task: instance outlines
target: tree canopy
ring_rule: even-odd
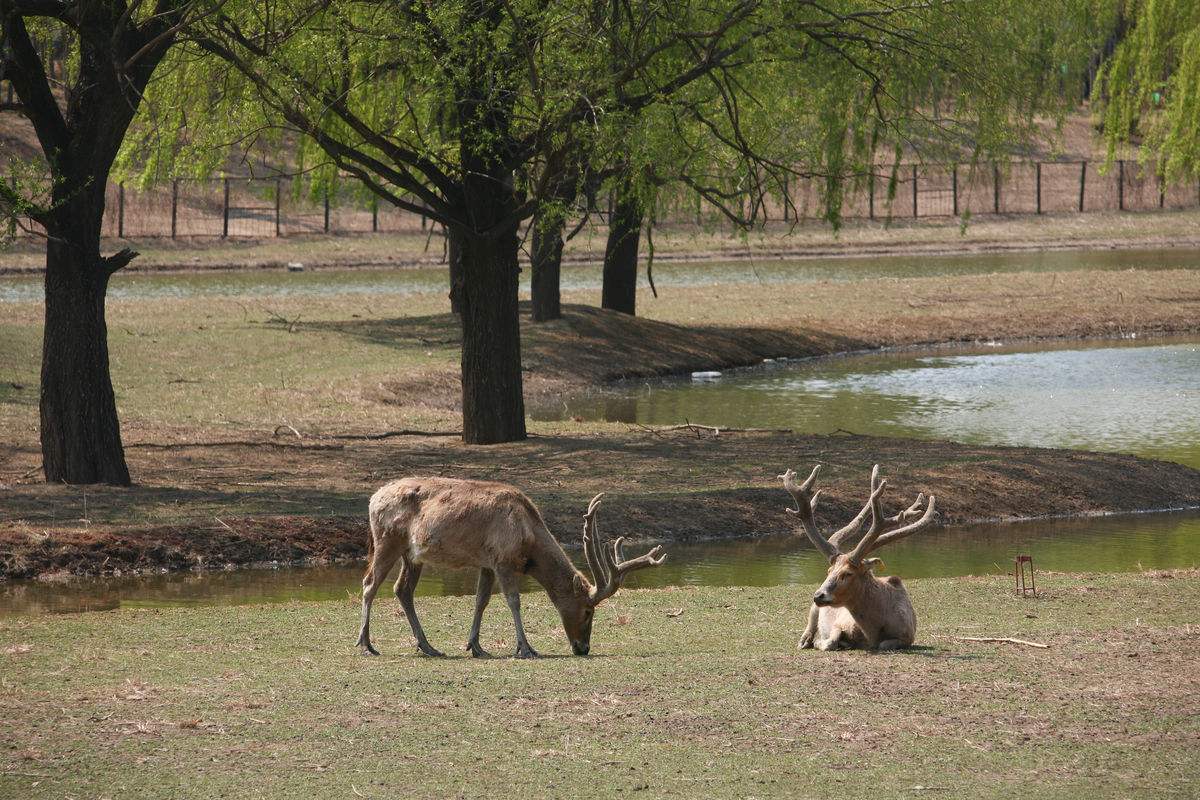
[[[1200,4],[1192,0],[1126,0],[1122,4],[1124,34],[1111,56],[1104,65],[1095,86],[1110,160],[1114,158],[1120,145],[1138,141],[1143,158],[1155,158],[1159,175],[1168,180],[1200,177]]]

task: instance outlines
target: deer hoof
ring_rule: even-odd
[[[797,649],[812,649],[814,645],[813,644],[813,636],[802,636],[797,645]]]
[[[368,642],[359,645],[361,655],[368,656],[377,656],[381,654]]]
[[[418,649],[423,655],[431,657],[444,657],[445,654],[426,643],[418,644]]]
[[[524,648],[518,648],[515,654],[515,658],[522,659],[535,659],[540,658],[540,655],[530,647],[526,647]]]
[[[466,648],[470,653],[473,658],[493,658],[492,654],[485,650],[477,643],[469,643]]]

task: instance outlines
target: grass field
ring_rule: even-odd
[[[604,607],[597,622],[591,658],[571,658],[551,607],[540,592],[524,597],[531,639],[548,657],[536,662],[458,657],[470,620],[469,598],[420,599],[418,607],[433,642],[457,656],[436,660],[417,656],[393,601],[376,604],[378,660],[354,652],[355,602],[179,609],[145,609],[0,620],[0,693],[6,713],[0,755],[0,797],[575,797],[656,796],[703,797],[1193,797],[1200,777],[1200,624],[1200,572],[1043,576],[1040,599],[1014,599],[1003,576],[909,582],[920,620],[917,648],[900,654],[797,652],[806,588],[625,591]],[[497,600],[485,618],[484,642],[496,654],[513,648],[508,612]],[[1013,636],[1049,644],[1049,649],[957,641],[957,636]]]

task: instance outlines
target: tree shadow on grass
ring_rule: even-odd
[[[590,385],[622,379],[683,373],[703,369],[750,365],[772,357],[805,357],[862,348],[866,343],[851,338],[814,331],[787,330],[761,327],[688,326],[652,320],[578,304],[563,305],[563,318],[549,323],[532,323],[529,302],[521,302],[522,358],[526,372],[548,379]],[[368,343],[406,351],[426,351],[431,347],[458,349],[461,345],[460,321],[452,313],[381,320],[347,320],[306,324],[306,328],[340,333]]]

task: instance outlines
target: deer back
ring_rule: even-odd
[[[536,506],[519,489],[503,483],[434,477],[410,477],[390,483],[378,490],[371,500],[370,513],[373,535],[377,537],[401,536],[407,539],[407,548],[411,560],[460,567],[483,566],[492,568],[502,565],[523,572],[527,563],[547,546],[566,557],[546,526]]]

